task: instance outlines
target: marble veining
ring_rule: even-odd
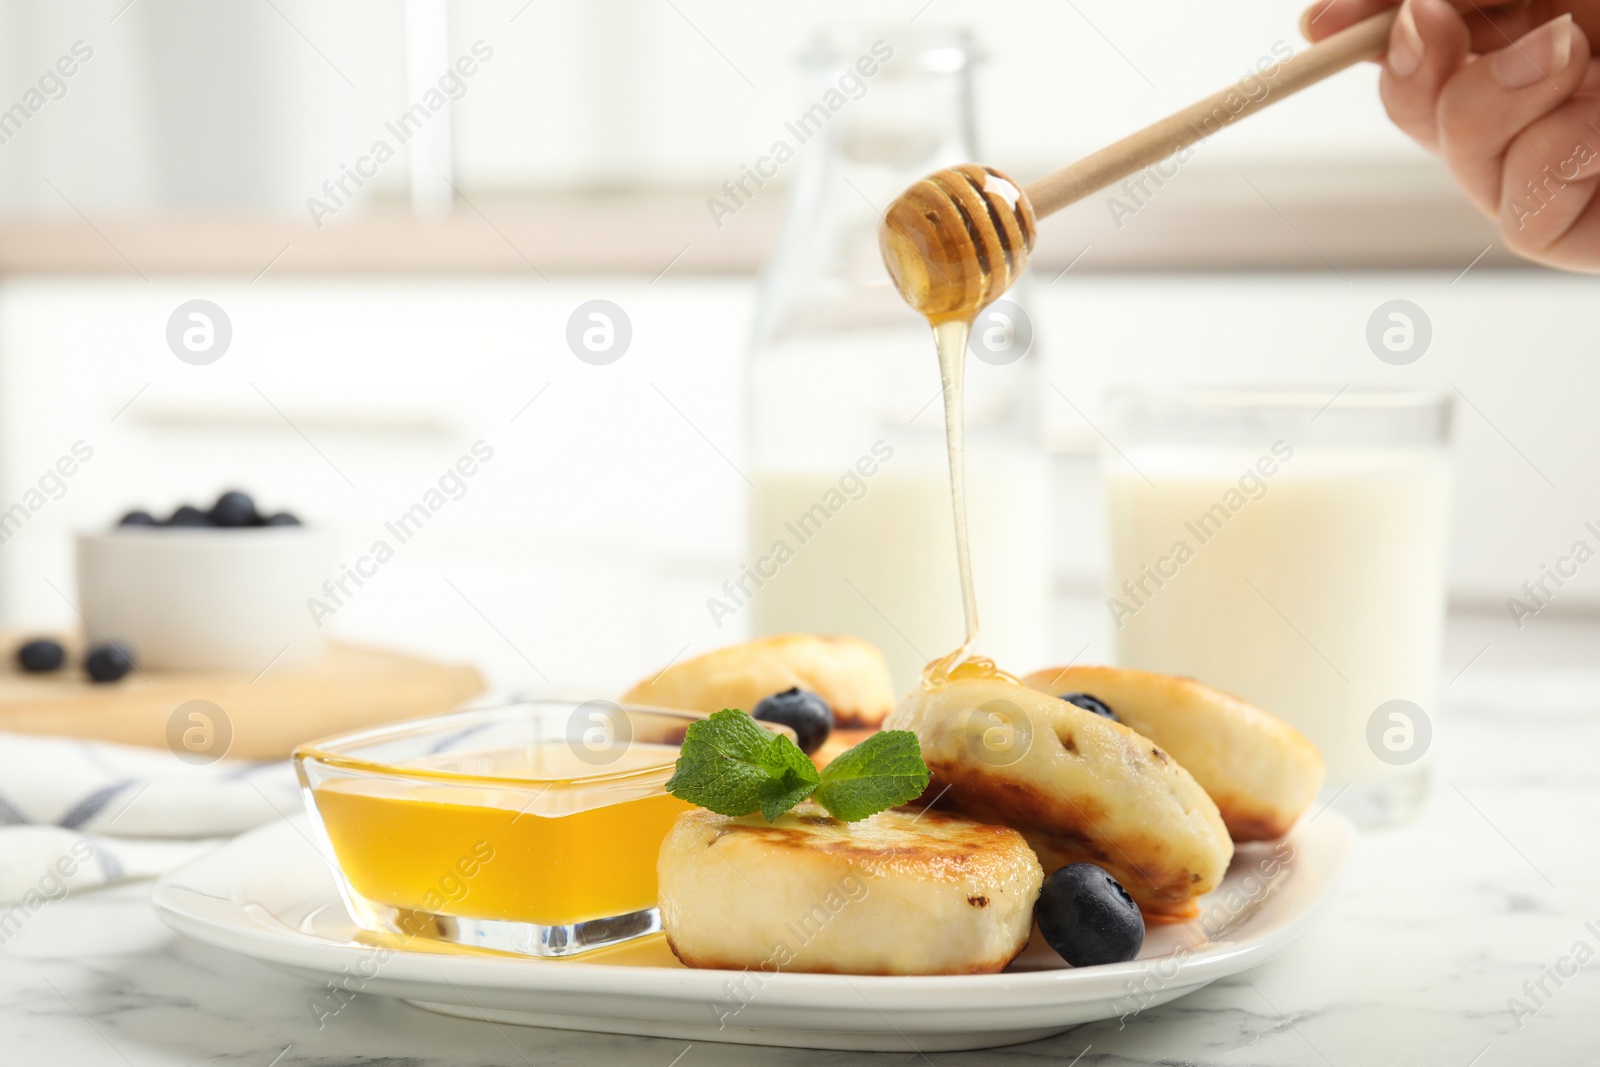
[[[1312,932],[1273,962],[1132,1018],[1083,1025],[1044,1041],[1003,1049],[945,1054],[816,1052],[541,1030],[443,1017],[377,996],[361,995],[320,1028],[308,1002],[316,988],[246,959],[184,939],[163,927],[148,906],[146,883],[75,894],[40,911],[0,950],[0,1063],[175,1067],[190,1065],[421,1067],[596,1064],[654,1067],[845,1064],[1023,1064],[1365,1067],[1420,1064],[1468,1067],[1594,1063],[1600,1054],[1600,957],[1558,982],[1549,975],[1579,941],[1600,949],[1600,851],[1593,846],[1600,819],[1600,673],[1563,672],[1558,681],[1485,672],[1479,685],[1465,679],[1453,687],[1436,727],[1434,789],[1426,814],[1415,826],[1362,838],[1340,899]],[[1529,1009],[1514,1016],[1511,997]],[[1525,696],[1539,683],[1541,700]]]

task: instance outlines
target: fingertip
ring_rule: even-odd
[[[1388,49],[1385,57],[1388,68],[1398,79],[1409,79],[1421,66],[1424,56],[1425,44],[1415,19],[1413,2],[1407,0],[1401,7],[1392,27]]]
[[[1389,115],[1398,126],[1426,148],[1440,150],[1437,107],[1443,87],[1459,72],[1468,57],[1469,33],[1445,0],[1407,0],[1396,19],[1384,60],[1384,72],[1380,82],[1380,94]]]
[[[1415,51],[1428,57],[1430,66],[1437,67],[1440,73],[1449,73],[1466,60],[1470,52],[1470,30],[1456,7],[1447,0],[1406,0],[1391,36],[1391,57],[1396,50],[1393,45],[1405,39]],[[1407,77],[1407,73],[1396,69],[1398,76]]]
[[[1313,42],[1319,41],[1347,27],[1371,12],[1364,12],[1365,7],[1371,6],[1372,0],[1317,0],[1301,14],[1300,31],[1307,40]],[[1374,11],[1384,6],[1390,6],[1395,0],[1375,0],[1378,6]]]
[[[1384,60],[1388,73],[1404,83],[1425,72],[1427,83],[1436,84],[1455,71],[1467,57],[1470,45],[1470,33],[1457,11],[1447,0],[1405,0],[1394,22]]]
[[[1469,42],[1470,32],[1460,10],[1447,0],[1411,0],[1410,6],[1419,32],[1433,44],[1433,39],[1445,34],[1457,36],[1462,42]]]
[[[1315,41],[1315,22],[1332,2],[1332,0],[1322,0],[1322,2],[1314,3],[1303,11],[1299,21],[1299,30],[1303,38],[1309,41]]]
[[[1300,17],[1298,26],[1301,36],[1308,41],[1314,41],[1314,21],[1326,5],[1325,3],[1317,3],[1305,8]]]
[[[1536,87],[1542,82],[1558,88],[1565,83],[1568,94],[1583,74],[1576,71],[1574,60],[1588,60],[1588,42],[1571,14],[1567,13],[1542,24],[1505,48],[1491,54],[1486,61],[1487,68],[1501,88],[1514,91]]]

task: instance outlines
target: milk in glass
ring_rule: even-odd
[[[1375,822],[1403,817],[1423,787],[1436,690],[1446,593],[1450,471],[1444,436],[1449,410],[1434,394],[1347,393],[1325,410],[1326,396],[1251,392],[1123,398],[1122,455],[1109,455],[1104,469],[1112,547],[1107,605],[1120,665],[1190,676],[1238,695],[1293,724],[1319,746],[1327,762],[1330,791],[1355,782]]]

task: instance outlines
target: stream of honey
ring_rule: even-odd
[[[943,389],[946,436],[959,581],[963,600],[964,640],[955,650],[928,664],[921,677],[925,688],[935,688],[949,681],[968,678],[1009,677],[988,658],[971,654],[980,631],[972,569],[967,514],[965,463],[964,390],[966,350],[971,328],[970,320],[954,319],[932,324]]]
[[[963,603],[964,640],[958,648],[928,665],[923,674],[924,684],[936,684],[950,677],[953,670],[968,660],[977,639],[979,624],[971,563],[966,505],[964,399],[965,360],[971,321],[955,319],[932,324],[943,392],[945,425],[959,580]]]
[[[958,648],[927,665],[922,674],[923,687],[934,688],[956,678],[1007,677],[988,659],[972,655],[980,631],[969,544],[965,466],[964,388],[967,347],[973,322],[980,311],[1005,291],[1025,267],[1034,236],[1032,213],[1019,186],[998,171],[969,164],[936,173],[908,188],[891,206],[880,230],[880,248],[892,280],[907,303],[926,316],[934,334],[944,400],[945,427],[959,579],[963,603],[964,639]]]

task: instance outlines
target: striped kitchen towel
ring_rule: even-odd
[[[48,900],[97,885],[160,874],[227,837],[302,810],[292,769],[284,760],[260,763],[227,760],[201,765],[183,762],[165,750],[63,738],[0,733],[0,907]],[[0,912],[0,944],[6,939],[4,912]]]

